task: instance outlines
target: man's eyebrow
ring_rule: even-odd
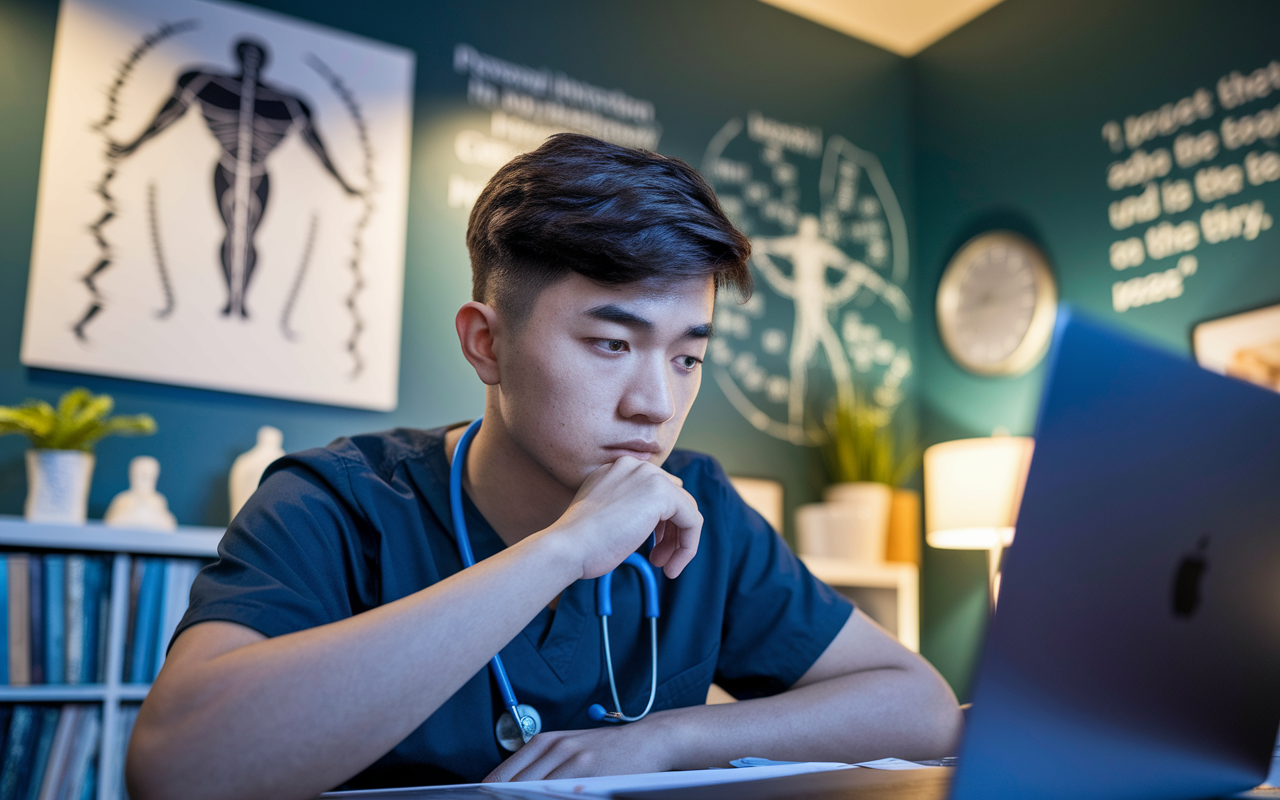
[[[585,312],[587,316],[604,321],[611,322],[646,331],[652,331],[655,327],[654,323],[647,319],[613,304],[608,304],[590,309]],[[711,322],[693,326],[686,330],[684,338],[709,338],[714,331]]]
[[[616,323],[629,327],[642,329],[646,331],[652,330],[655,326],[653,322],[613,304],[609,304],[588,310],[585,315],[604,321]]]

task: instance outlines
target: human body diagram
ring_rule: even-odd
[[[202,69],[189,71],[179,77],[171,97],[164,104],[148,127],[129,144],[112,143],[109,152],[114,159],[124,159],[181,118],[192,105],[198,104],[208,128],[223,150],[212,176],[215,199],[226,233],[221,246],[220,259],[228,296],[221,313],[226,316],[250,317],[245,298],[258,261],[254,238],[268,203],[270,183],[266,165],[267,157],[294,131],[299,135],[327,171],[349,196],[362,194],[342,177],[328,154],[306,103],[300,97],[260,80],[269,55],[265,46],[248,39],[236,42],[234,50],[242,68],[238,75]]]
[[[866,265],[849,257],[837,247],[820,236],[819,219],[813,215],[801,215],[795,235],[752,238],[753,259],[761,274],[775,292],[794,301],[794,325],[788,363],[789,369],[788,422],[798,429],[803,423],[808,366],[821,346],[832,371],[841,404],[851,400],[852,383],[844,349],[831,320],[831,313],[866,289],[891,307],[900,321],[910,320],[911,312],[905,293]],[[835,270],[844,274],[834,286],[827,281],[827,270]],[[790,274],[785,273],[772,258],[784,258],[792,264]]]

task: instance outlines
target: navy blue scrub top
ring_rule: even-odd
[[[340,439],[329,446],[292,454],[274,463],[219,545],[219,560],[201,571],[191,591],[191,603],[174,636],[202,621],[231,620],[273,637],[341,620],[404,597],[462,570],[451,521],[443,427],[428,431],[404,429]],[[659,679],[654,711],[702,704],[713,681],[740,699],[769,695],[788,689],[814,663],[851,615],[851,603],[811,576],[772,528],[737,495],[719,464],[709,456],[675,450],[663,466],[694,496],[705,521],[697,556],[676,580],[657,572],[661,612],[658,625]],[[612,710],[592,581],[579,581],[566,588],[555,610],[545,608],[500,652],[519,700],[537,707],[547,731],[595,727],[586,710],[596,702]],[[459,691],[402,742],[346,785],[353,788],[480,781],[508,754],[495,742],[494,723],[504,709],[488,668],[483,666]],[[615,572],[610,632],[617,683],[624,712],[635,715],[644,709],[650,688],[648,623],[642,618],[640,581],[632,568]],[[464,512],[477,561],[496,553],[505,545],[467,497]]]

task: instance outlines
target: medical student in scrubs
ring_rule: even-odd
[[[749,242],[726,218],[708,185],[685,162],[576,135],[559,135],[500,169],[474,204],[467,236],[474,278],[473,297],[455,315],[461,351],[487,389],[482,422],[462,463],[462,508],[477,564],[464,570],[448,501],[451,458],[466,424],[352,436],[278,460],[228,529],[216,563],[201,572],[161,673],[140,712],[128,754],[128,786],[134,798],[307,798],[328,789],[600,775],[723,766],[736,757],[853,762],[881,757],[928,758],[951,753],[961,724],[955,698],[937,672],[809,573],[762,518],[745,505],[713,458],[673,448],[699,388],[718,287],[750,294]],[[597,703],[613,711],[593,582],[637,551],[653,565],[659,594],[657,689],[651,714],[629,725],[593,720],[587,709]],[[651,696],[650,643],[638,572],[625,566],[613,578],[609,631],[621,711],[637,716]],[[539,710],[543,730],[512,755],[499,745],[494,729],[505,707],[487,663],[499,651],[519,701]],[[704,705],[712,681],[743,702]]]

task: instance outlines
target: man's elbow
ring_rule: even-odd
[[[173,726],[165,724],[156,708],[150,708],[144,703],[133,729],[128,746],[124,768],[126,787],[131,800],[164,800],[177,797],[195,799],[209,796],[208,792],[196,791],[199,781],[195,774],[211,754],[207,753],[197,754],[195,762],[191,760],[193,743],[184,739]]]
[[[165,756],[156,745],[157,737],[141,719],[135,725],[128,747],[125,765],[125,781],[129,797],[133,800],[158,800],[162,798],[176,796],[164,782]]]
[[[916,709],[916,738],[921,751],[917,758],[938,758],[957,754],[964,729],[964,718],[955,696],[949,686],[932,668],[928,669],[918,676],[919,690]]]
[[[964,721],[962,712],[952,697],[948,703],[940,703],[928,712],[920,748],[930,754],[921,756],[921,758],[940,758],[957,754],[964,731]]]

